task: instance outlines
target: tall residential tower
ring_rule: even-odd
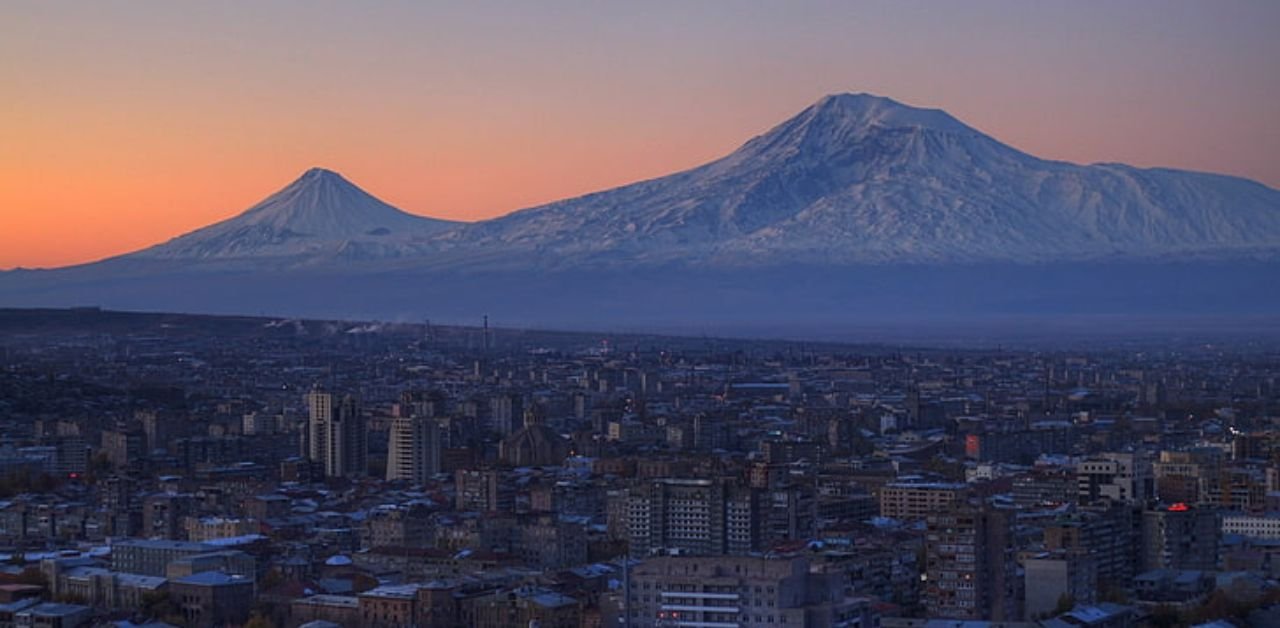
[[[402,480],[418,484],[426,483],[431,476],[440,472],[440,428],[435,418],[416,416],[398,417],[392,421],[389,432],[386,477],[387,481]]]
[[[365,474],[367,466],[367,435],[365,421],[357,401],[350,394],[337,399],[333,394],[317,389],[307,395],[309,414],[306,450],[311,461],[322,463],[326,477],[347,477]]]

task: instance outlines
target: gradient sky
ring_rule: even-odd
[[[74,264],[134,250],[236,214],[313,166],[331,167],[391,204],[418,214],[471,220],[683,169],[722,155],[828,93],[867,91],[916,105],[939,107],[999,139],[1035,155],[1084,163],[1111,161],[1222,172],[1280,185],[1280,2],[1215,0],[882,2],[418,2],[57,2],[38,0],[0,4],[0,267]]]

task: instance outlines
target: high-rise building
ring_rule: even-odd
[[[59,436],[54,439],[55,453],[53,474],[60,477],[79,477],[87,471],[89,456],[89,448],[85,441],[84,437],[78,434],[68,434]]]
[[[364,474],[367,467],[367,436],[364,418],[355,399],[348,394],[337,400],[334,395],[320,390],[313,390],[307,397],[309,416],[306,450],[309,460],[323,464],[326,477],[340,477]]]
[[[103,431],[101,436],[102,444],[102,451],[115,468],[120,468],[135,464],[141,459],[145,457],[145,435],[141,430],[123,429]]]
[[[522,396],[516,394],[500,394],[493,397],[489,400],[488,428],[492,431],[503,437],[507,436],[520,429],[525,410]]]
[[[1093,561],[1097,588],[1126,587],[1136,573],[1138,550],[1138,534],[1140,526],[1140,513],[1128,504],[1112,503],[1108,507],[1090,510],[1082,510],[1062,517],[1044,527],[1044,541],[1046,549],[1083,553],[1089,555]]]
[[[417,484],[424,484],[434,475],[440,472],[440,451],[441,439],[439,426],[435,419],[417,416],[395,418],[391,423],[388,438],[388,452],[386,480],[402,480]]]
[[[724,545],[723,484],[710,479],[695,479],[685,480],[665,479],[652,482],[635,488],[628,493],[628,535],[630,551],[633,556],[646,556],[663,550],[677,550],[704,555],[722,553]]]
[[[155,411],[147,410],[140,410],[135,412],[135,418],[141,423],[145,438],[145,446],[148,453],[156,449],[167,447],[168,435],[167,424]]]
[[[1192,570],[1212,571],[1218,569],[1220,533],[1219,513],[1214,509],[1176,503],[1171,505],[1145,510],[1142,519],[1142,566],[1144,570],[1159,569]]]
[[[817,504],[812,485],[786,485],[766,489],[754,487],[729,478],[662,478],[648,481],[626,490],[625,506],[617,504],[611,521],[628,540],[631,556],[640,557],[670,553],[690,555],[740,555],[766,549],[777,543],[810,538],[814,532]]]
[[[317,389],[310,392],[306,397],[308,407],[309,419],[303,436],[302,453],[311,461],[324,464],[327,457],[327,451],[329,423],[333,413],[333,399],[332,395]]]
[[[955,504],[926,516],[925,605],[930,618],[1005,621],[1018,619],[1019,581],[1017,577],[1011,514],[997,509]]]
[[[726,482],[715,480],[679,480],[663,478],[628,491],[627,506],[627,536],[631,549],[631,555],[642,556],[669,551],[678,551],[689,554],[710,555],[726,553],[728,538],[753,538],[757,535],[748,531],[728,531],[725,524],[744,524],[749,527],[753,518],[727,518]]]

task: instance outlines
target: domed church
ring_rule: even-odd
[[[515,467],[534,466],[549,466],[560,465],[570,453],[570,442],[562,437],[554,430],[543,424],[543,410],[539,405],[525,409],[524,417],[524,427],[501,441],[499,447],[499,457],[503,464]]]

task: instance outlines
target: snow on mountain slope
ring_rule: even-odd
[[[64,269],[0,272],[0,306],[100,305],[115,308],[413,320],[425,315],[462,321],[490,311],[537,326],[710,325],[737,324],[818,334],[853,321],[967,317],[1000,327],[1003,317],[1177,317],[1190,316],[1274,317],[1280,310],[1275,278],[1280,275],[1280,190],[1226,176],[1105,164],[1085,166],[1042,160],[1002,144],[946,114],[867,95],[838,95],[825,98],[720,160],[680,173],[473,223],[453,223],[411,216],[375,199],[331,172],[316,170],[236,217],[133,254]]]
[[[451,228],[458,223],[408,214],[375,198],[332,171],[313,167],[289,185],[239,215],[128,256],[141,259],[210,260],[268,257],[332,256],[340,258],[373,258],[398,256],[413,248],[405,242]]]
[[[724,158],[684,172],[526,210],[443,233],[422,250],[425,255],[450,253],[464,260],[532,252],[545,264],[695,262],[729,266],[780,263],[933,263],[995,261],[1024,262],[1181,256],[1270,255],[1280,248],[1280,191],[1243,179],[1206,174],[1105,164],[1084,166],[1038,159],[998,142],[941,111],[916,108],[874,95],[830,95]]]
[[[478,223],[458,223],[410,215],[378,200],[329,170],[315,169],[242,214],[114,261],[194,263],[202,268],[255,267],[432,272],[453,270],[514,272],[677,264],[726,268],[787,265],[930,264],[998,262],[1036,263],[1128,259],[1198,259],[1275,258],[1280,250],[1280,191],[1240,178],[1162,169],[1141,169],[1115,164],[1080,165],[1039,159],[996,141],[940,110],[914,108],[886,98],[861,94],[830,95],[721,159],[684,172],[529,209]]]

